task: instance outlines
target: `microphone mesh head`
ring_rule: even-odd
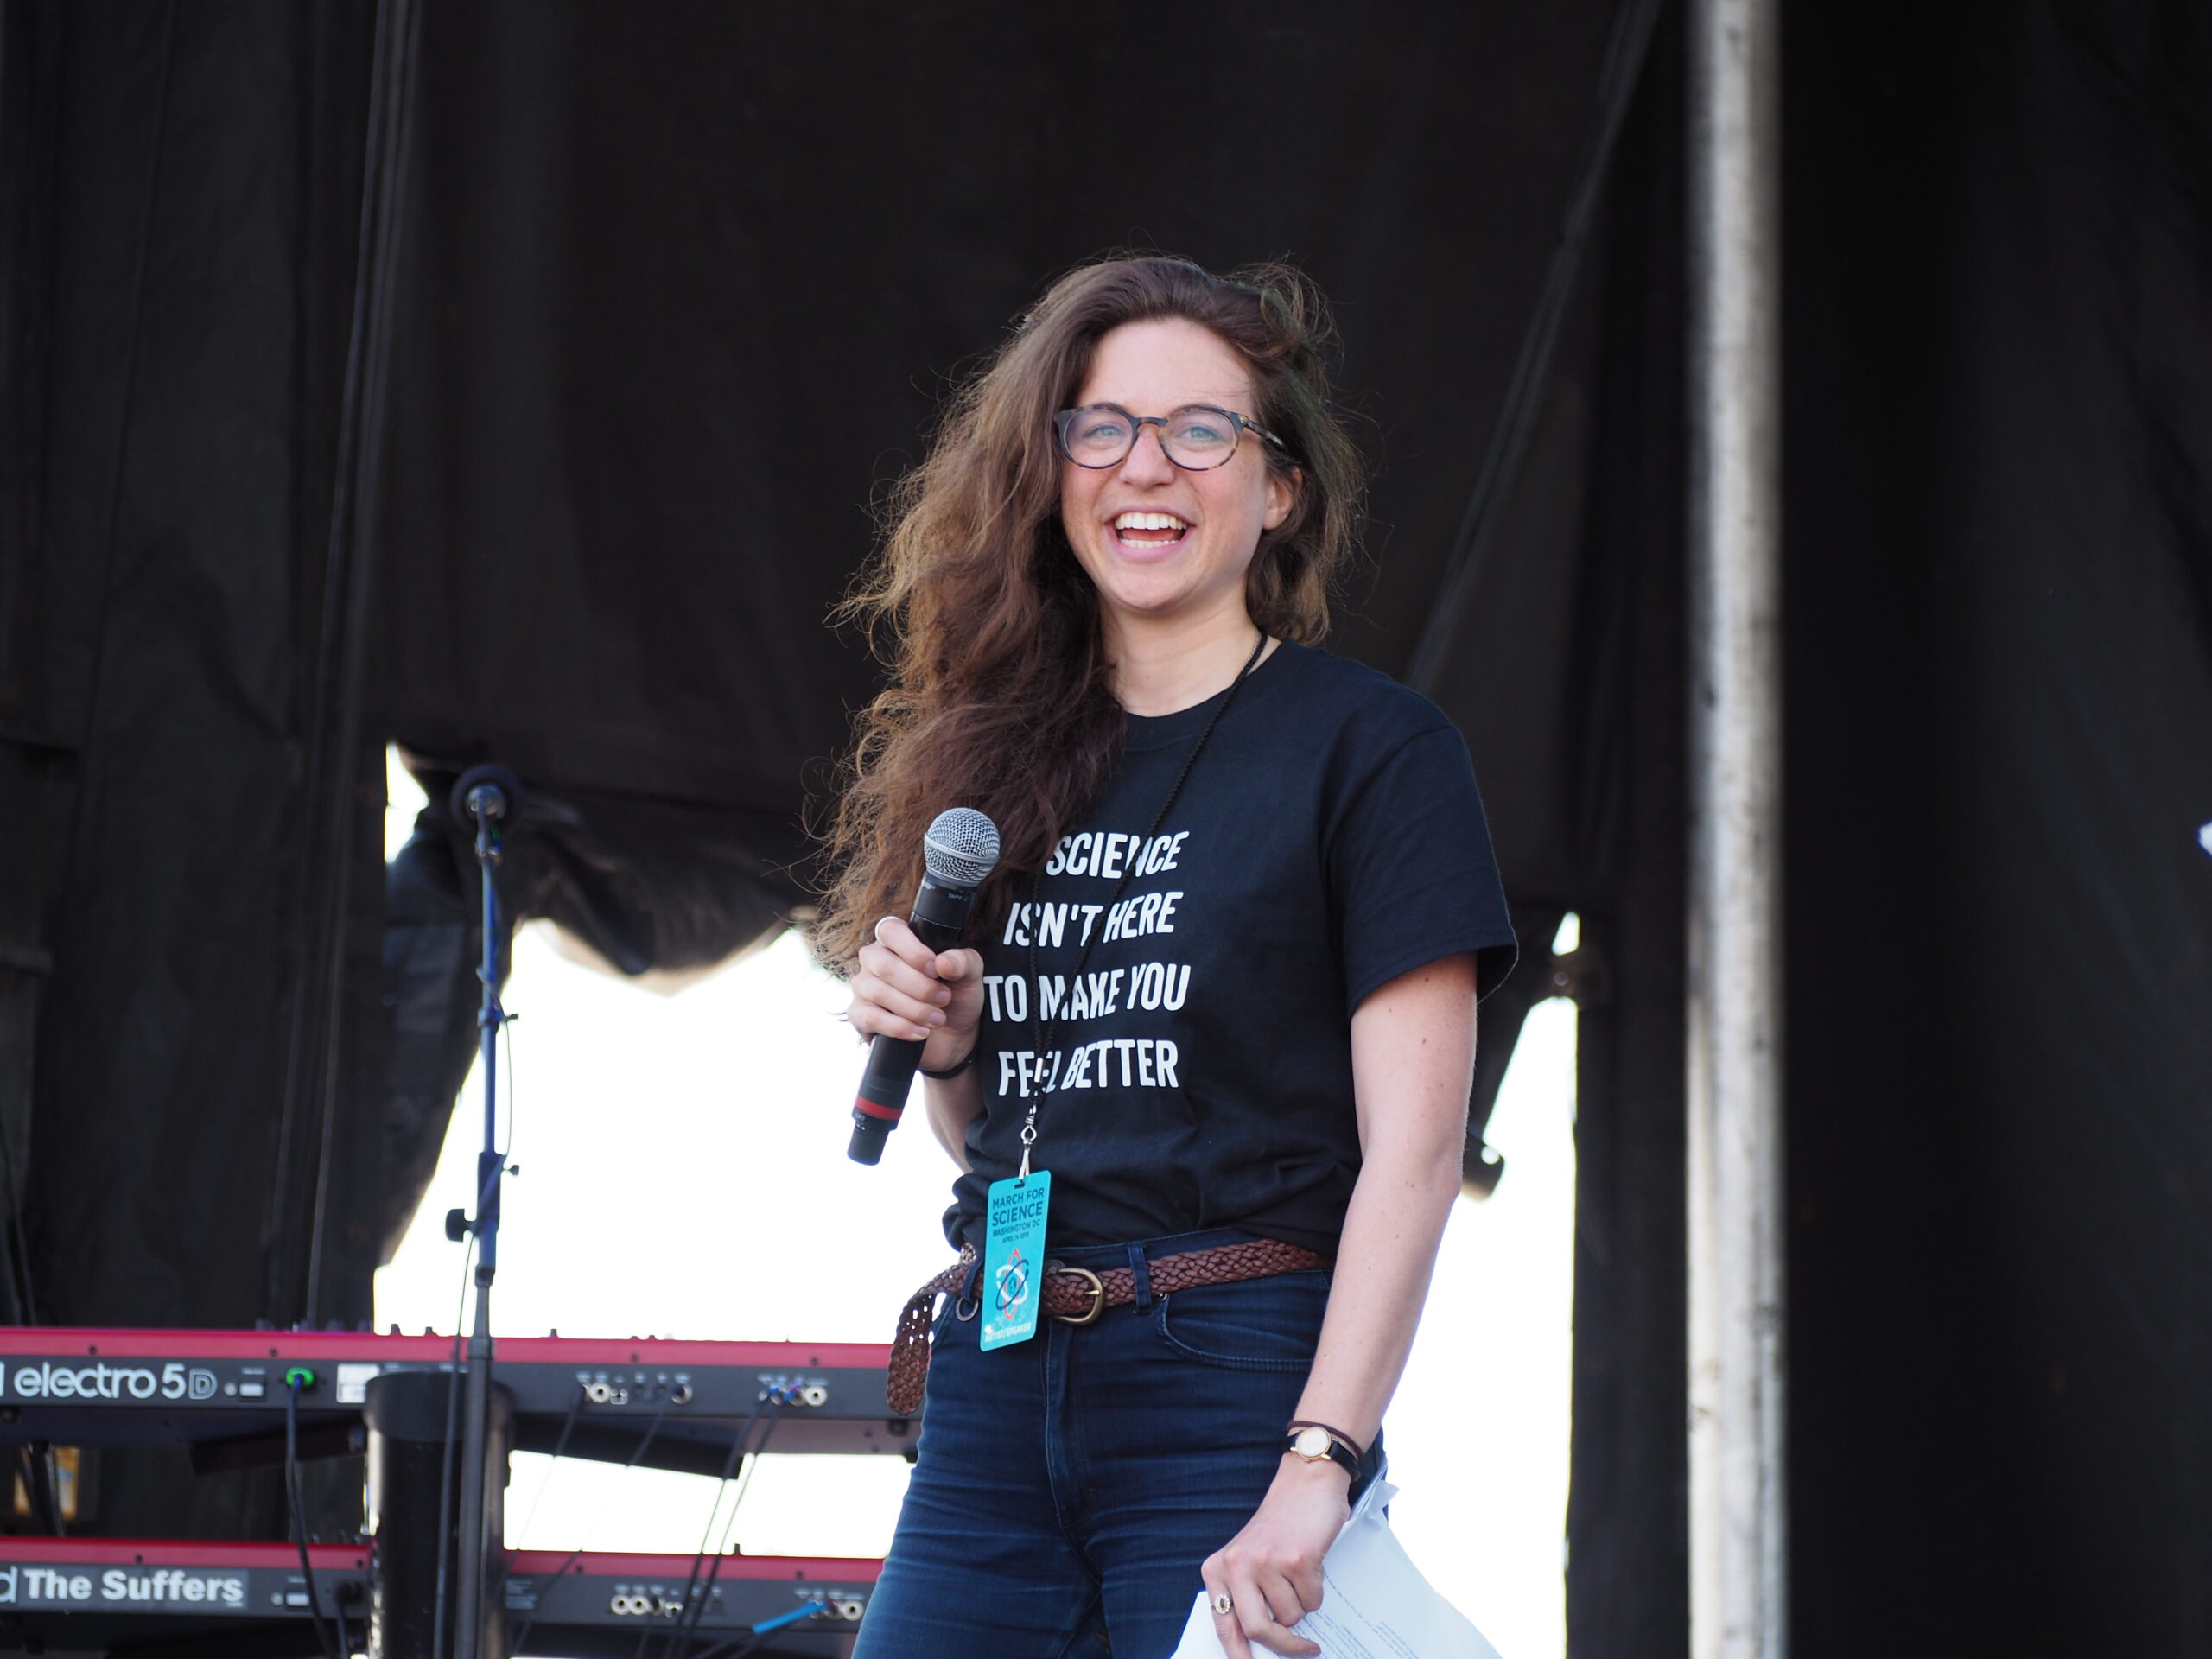
[[[925,837],[925,861],[931,879],[941,887],[972,889],[981,884],[995,867],[1000,856],[1000,837],[996,827],[987,816],[970,808],[952,808],[940,814],[932,823]]]

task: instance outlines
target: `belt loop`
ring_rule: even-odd
[[[1141,1243],[1132,1243],[1127,1247],[1132,1277],[1133,1303],[1135,1310],[1140,1316],[1147,1311],[1154,1300],[1148,1264]]]
[[[982,1268],[982,1259],[978,1255],[972,1260],[956,1294],[954,1310],[957,1317],[963,1323],[973,1320],[980,1310],[980,1280]]]

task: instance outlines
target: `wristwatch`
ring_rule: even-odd
[[[1347,1437],[1325,1425],[1314,1423],[1293,1423],[1287,1432],[1284,1451],[1310,1464],[1325,1460],[1333,1461],[1356,1482],[1361,1475],[1362,1450]]]

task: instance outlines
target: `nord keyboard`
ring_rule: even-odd
[[[340,1332],[65,1329],[0,1328],[0,1443],[35,1441],[72,1446],[187,1445],[200,1468],[251,1466],[280,1455],[289,1379],[297,1376],[302,1456],[329,1456],[361,1449],[363,1401],[369,1379],[386,1371],[454,1372],[455,1344],[450,1337]],[[498,1338],[493,1375],[514,1397],[518,1448],[663,1468],[696,1473],[720,1473],[736,1435],[760,1410],[753,1440],[769,1432],[768,1451],[791,1453],[912,1452],[919,1421],[890,1415],[885,1400],[887,1345],[545,1338]]]
[[[192,1543],[0,1536],[0,1651],[101,1650],[155,1640],[192,1643],[191,1652],[313,1656],[319,1652],[297,1550],[283,1544]],[[317,1598],[327,1618],[343,1613],[352,1632],[361,1631],[368,1607],[370,1554],[365,1547],[312,1546]]]
[[[0,1536],[0,1650],[148,1649],[168,1653],[311,1658],[319,1652],[296,1548],[288,1544],[159,1542]],[[631,1656],[650,1633],[672,1634],[687,1605],[698,1610],[693,1628],[699,1646],[770,1625],[752,1654],[834,1659],[848,1651],[880,1572],[880,1560],[725,1556],[697,1568],[692,1556],[512,1552],[507,1557],[503,1602],[519,1655]],[[366,1546],[313,1546],[315,1599],[327,1621],[343,1618],[358,1644],[369,1610],[373,1555]]]
[[[815,1655],[825,1659],[847,1653],[880,1573],[880,1560],[731,1556],[709,1559],[694,1580],[694,1556],[592,1554],[571,1557],[551,1552],[511,1552],[505,1594],[510,1630],[529,1631],[520,1653],[631,1659],[648,1631],[673,1632],[688,1604],[698,1609],[696,1635],[726,1639],[741,1630],[773,1624],[753,1654]],[[707,1568],[718,1569],[709,1586]],[[645,1650],[660,1650],[657,1639]]]

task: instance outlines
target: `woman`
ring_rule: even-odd
[[[849,973],[857,1031],[923,1041],[929,1120],[960,1172],[946,1231],[966,1253],[934,1324],[920,1456],[857,1654],[979,1656],[1167,1655],[1203,1586],[1228,1654],[1318,1652],[1287,1628],[1321,1601],[1320,1560],[1380,1460],[1380,1423],[1408,1351],[1459,1173],[1478,993],[1510,965],[1513,944],[1464,744],[1434,708],[1379,675],[1313,649],[1357,524],[1359,463],[1327,405],[1325,312],[1302,276],[1277,266],[1219,279],[1182,260],[1136,257],[1090,265],[1060,280],[952,407],[926,461],[906,482],[879,572],[855,606],[893,638],[896,684],[869,711],[832,843],[841,872],[817,935],[825,957]],[[1000,826],[1004,855],[979,899],[975,947],[931,953],[893,912],[914,889],[926,823],[950,804],[979,808]],[[1048,1190],[1043,1306],[1033,1336],[992,1347],[1036,1302],[1007,1195]]]

